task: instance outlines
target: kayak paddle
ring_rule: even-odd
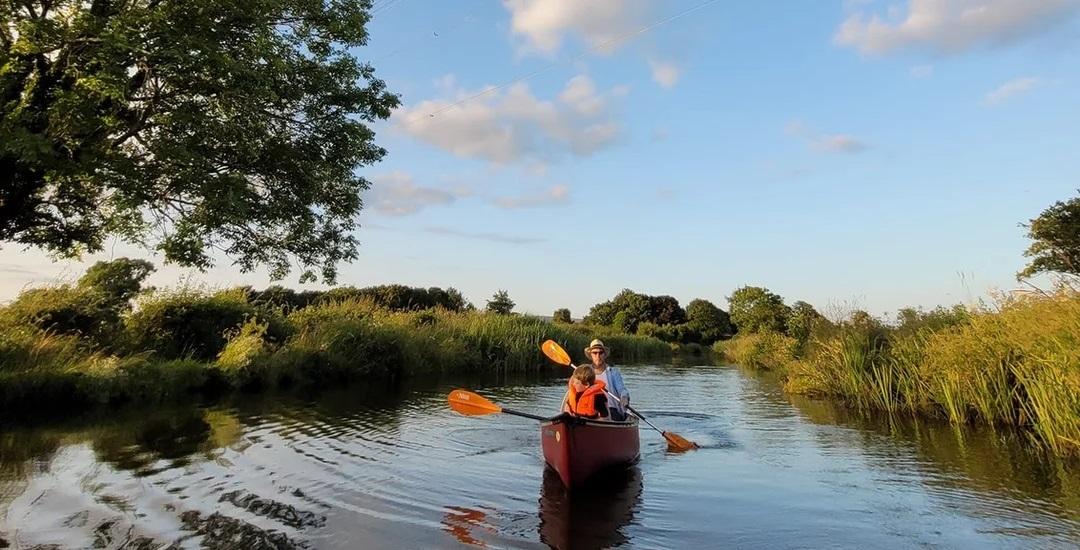
[[[504,408],[477,394],[463,389],[454,389],[448,396],[449,405],[454,410],[464,415],[475,416],[502,413],[543,421],[551,420],[549,418]]]
[[[649,426],[663,435],[667,442],[670,450],[683,451],[695,449],[699,447],[697,444],[677,434],[659,429],[632,407],[627,404],[627,407],[632,413],[643,421]],[[540,347],[545,356],[557,364],[571,368],[576,368],[567,352],[556,342],[550,339],[543,342]]]

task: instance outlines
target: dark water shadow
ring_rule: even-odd
[[[636,511],[640,508],[643,484],[641,471],[636,465],[629,468],[617,468],[606,471],[591,479],[588,484],[567,491],[556,472],[549,468],[545,468],[539,502],[540,525],[539,531],[541,542],[559,550],[608,548],[626,544],[630,539],[623,529],[632,522]]]

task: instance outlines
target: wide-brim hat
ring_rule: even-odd
[[[589,354],[593,349],[599,348],[603,350],[606,354],[610,352],[610,348],[606,346],[602,340],[598,339],[593,339],[590,343],[584,350],[585,354]]]

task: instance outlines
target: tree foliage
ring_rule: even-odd
[[[552,318],[553,322],[558,323],[563,323],[568,324],[572,323],[571,313],[569,309],[565,308],[560,308],[555,310]]]
[[[635,292],[629,289],[623,289],[612,300],[594,305],[584,320],[591,324],[610,326],[627,333],[636,333],[639,325],[644,322],[650,322],[659,325],[663,324],[680,323],[685,320],[685,313],[679,306],[677,300],[669,296],[654,297]]]
[[[686,312],[682,309],[677,300],[673,297],[665,295],[649,297],[650,310],[649,321],[661,325],[677,325],[686,322]]]
[[[1019,279],[1029,277],[1041,272],[1054,272],[1075,275],[1080,275],[1080,195],[1065,202],[1059,201],[1044,211],[1027,225],[1029,238],[1034,241],[1023,255],[1033,259],[1018,275]]]
[[[61,334],[69,334],[81,336],[95,346],[108,347],[114,343],[122,329],[122,316],[131,309],[131,302],[143,289],[144,280],[156,269],[149,261],[120,258],[115,260],[98,262],[89,268],[75,285],[64,285],[56,287],[32,289],[22,292],[10,306],[9,311],[18,320],[35,326],[40,329]]]
[[[369,123],[388,117],[399,101],[349,50],[366,44],[370,1],[252,0],[124,1],[29,0],[0,3],[0,242],[17,242],[64,255],[100,250],[106,237],[115,236],[162,250],[167,261],[204,268],[212,264],[210,251],[222,250],[245,271],[265,264],[274,278],[284,277],[294,263],[303,267],[302,281],[316,277],[313,269],[332,282],[337,264],[357,257],[356,219],[367,183],[355,170],[379,160],[386,152],[375,144]]]
[[[766,331],[783,333],[786,329],[786,322],[789,315],[789,308],[783,302],[783,298],[763,287],[745,286],[735,290],[729,298],[729,304],[730,318],[740,333],[752,333]]]
[[[514,308],[515,304],[510,298],[506,290],[499,290],[493,295],[492,299],[487,302],[486,309],[487,311],[499,314],[510,314]]]
[[[702,299],[694,299],[686,307],[687,326],[699,335],[700,343],[709,344],[729,336],[733,333],[730,317],[727,313],[709,301]]]
[[[903,335],[911,335],[921,332],[935,332],[964,323],[972,317],[970,311],[962,305],[958,304],[948,308],[939,306],[929,311],[925,311],[920,308],[901,308],[896,315],[896,331]]]
[[[458,290],[451,287],[446,289],[438,287],[424,288],[393,284],[359,288],[348,286],[338,287],[325,291],[298,291],[275,285],[261,291],[253,291],[249,293],[249,300],[256,305],[264,305],[291,310],[301,309],[311,304],[347,300],[370,300],[381,307],[395,311],[415,311],[436,308],[441,308],[453,311],[463,311],[472,307]]]
[[[805,344],[809,339],[814,329],[817,324],[824,321],[824,317],[810,304],[801,300],[795,302],[790,309],[790,313],[786,321],[786,326],[788,335],[794,338],[801,344]]]
[[[79,280],[77,284],[80,288],[90,292],[97,293],[100,299],[114,309],[125,310],[130,308],[130,302],[143,288],[143,284],[148,276],[155,271],[154,265],[146,260],[123,258],[109,261],[100,261],[91,266]]]

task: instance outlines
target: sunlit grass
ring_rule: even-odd
[[[838,335],[814,341],[806,357],[787,366],[787,389],[793,392],[838,396],[861,408],[940,414],[955,423],[982,422],[992,426],[1010,425],[1030,428],[1034,441],[1059,454],[1080,454],[1080,293],[1067,288],[1045,296],[1026,295],[1003,298],[993,309],[981,308],[971,312],[965,321],[939,330],[876,336],[865,330],[847,327]]]
[[[584,361],[583,347],[599,336],[612,348],[615,362],[632,362],[671,356],[672,348],[661,340],[579,325],[555,324],[539,318],[472,311],[454,312],[440,309],[394,313],[364,299],[331,300],[287,313],[250,304],[242,290],[178,289],[151,293],[138,301],[133,312],[125,315],[106,349],[92,334],[47,331],[29,322],[36,310],[50,311],[51,304],[40,303],[47,292],[12,307],[0,308],[0,411],[29,410],[45,406],[62,410],[114,403],[182,399],[186,395],[298,385],[321,386],[369,378],[391,379],[434,372],[509,372],[550,368],[538,345],[549,337],[564,345],[576,361]]]

